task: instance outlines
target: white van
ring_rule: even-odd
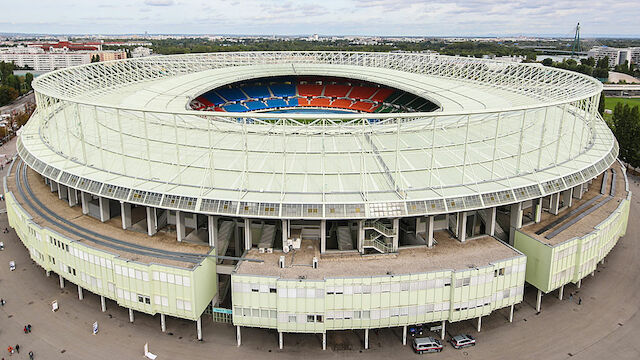
[[[442,351],[443,347],[442,343],[438,340],[432,337],[426,337],[424,338],[414,338],[412,345],[413,349],[416,353],[421,354],[427,352],[438,352]]]

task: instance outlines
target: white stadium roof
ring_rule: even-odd
[[[273,218],[369,218],[433,214],[489,207],[521,201],[560,191],[588,180],[607,168],[618,155],[617,142],[596,110],[602,84],[587,76],[541,66],[428,54],[312,52],[247,52],[163,56],[92,64],[57,71],[41,76],[34,83],[39,108],[21,133],[18,148],[21,157],[37,171],[64,184],[103,196],[130,202],[195,212]],[[441,106],[433,113],[351,114],[289,114],[207,112],[190,110],[188,104],[193,98],[213,88],[241,80],[280,75],[308,75],[337,76],[376,82],[421,96]]]

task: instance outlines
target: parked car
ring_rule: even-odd
[[[412,343],[413,351],[419,354],[422,354],[426,352],[438,352],[442,351],[443,347],[442,343],[439,340],[432,337],[426,337],[424,338],[415,338]]]
[[[458,335],[451,337],[450,342],[454,348],[458,349],[467,347],[471,346],[475,346],[476,342],[475,338],[473,336],[466,334],[460,334],[462,335]]]
[[[411,326],[408,328],[409,334],[413,337],[424,335],[423,334],[424,329],[422,325],[414,325],[416,326]]]

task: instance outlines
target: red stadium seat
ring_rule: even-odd
[[[350,86],[344,85],[326,85],[325,87],[324,96],[331,97],[345,97],[351,88]]]
[[[371,112],[373,106],[374,108],[375,104],[367,102],[357,101],[352,105],[348,108],[360,111],[369,112]]]
[[[321,96],[324,85],[306,84],[299,84],[298,87],[298,94],[301,96]]]
[[[200,96],[196,98],[196,100],[203,104],[207,107],[209,107],[216,106],[208,100],[202,96]]]
[[[377,92],[375,93],[371,99],[371,100],[379,102],[383,101],[393,93],[394,91],[393,89],[385,88],[379,88]]]
[[[298,100],[298,106],[310,106],[310,105],[307,98],[303,97],[299,97]]]
[[[324,98],[315,98],[310,101],[310,106],[321,107],[330,107],[330,99]]]
[[[376,92],[377,88],[371,87],[355,86],[357,87],[353,87],[353,88],[349,94],[349,98],[356,99],[368,99]]]
[[[351,106],[352,101],[351,100],[343,99],[336,99],[329,105],[332,107],[347,109]]]

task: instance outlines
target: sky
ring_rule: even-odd
[[[479,0],[457,1],[438,0],[432,1],[408,0],[279,0],[95,0],[30,0],[26,1],[8,1],[1,5],[0,33],[94,34],[216,34],[279,35],[300,35],[307,34],[334,35],[431,36],[508,36],[529,35],[572,36],[576,23],[581,22],[583,36],[623,36],[640,37],[640,0],[560,0],[550,1],[528,0]]]

